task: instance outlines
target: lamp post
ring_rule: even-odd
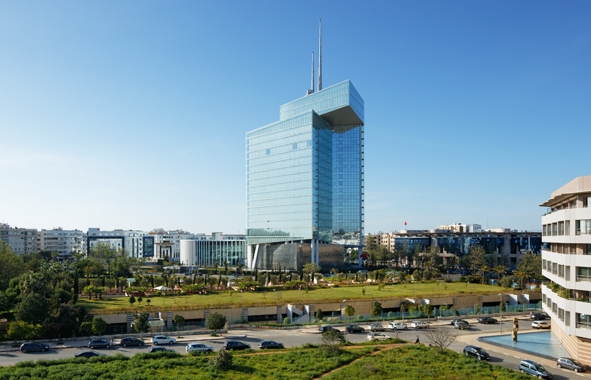
[[[498,294],[501,298],[499,307],[500,317],[499,324],[500,322],[500,332],[502,335],[502,310],[504,298],[502,293]]]

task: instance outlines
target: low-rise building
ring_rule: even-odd
[[[235,266],[241,264],[246,264],[246,236],[238,234],[234,235],[225,235],[220,232],[215,232],[210,235],[195,235],[194,239],[188,240],[181,240],[180,261],[181,265],[209,267],[216,265],[222,266],[226,263],[231,266]]]
[[[93,246],[99,243],[104,243],[108,244],[113,248],[118,250],[121,249],[130,257],[152,259],[154,256],[154,237],[147,232],[135,230],[124,230],[118,229],[111,231],[101,231],[100,228],[89,228],[87,235],[87,252],[91,252]]]

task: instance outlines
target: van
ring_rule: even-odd
[[[552,379],[553,375],[546,370],[541,364],[534,362],[530,360],[521,360],[519,367],[520,372],[522,372],[534,376],[544,379]]]

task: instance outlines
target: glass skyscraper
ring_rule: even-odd
[[[307,245],[310,250],[310,261],[323,264],[321,244],[340,244],[344,248],[362,246],[364,197],[363,188],[363,136],[364,102],[352,84],[347,80],[281,106],[279,121],[251,131],[246,134],[247,216],[247,259],[249,267],[262,269],[259,255],[262,247],[276,247],[282,244],[294,244]],[[268,257],[266,266],[278,264],[276,258]],[[293,249],[295,255],[299,249]]]

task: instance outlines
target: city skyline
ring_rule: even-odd
[[[310,82],[310,54],[317,49],[317,22],[323,18],[323,83],[325,88],[350,78],[368,104],[365,139],[365,232],[432,228],[443,223],[481,224],[483,228],[507,227],[522,230],[541,230],[539,205],[555,187],[589,173],[584,161],[562,154],[549,143],[557,139],[589,139],[591,76],[588,69],[591,38],[587,22],[591,5],[582,1],[559,5],[548,1],[480,3],[465,2],[379,3],[347,2],[345,7],[334,7],[329,3],[300,2],[286,5],[265,1],[249,3],[178,2],[172,6],[155,2],[98,3],[90,4],[63,1],[49,4],[0,4],[0,32],[5,58],[0,63],[0,131],[1,151],[0,222],[23,228],[50,229],[57,226],[66,229],[181,229],[195,233],[216,231],[245,234],[246,222],[244,142],[245,132],[277,120],[277,105],[304,96]]]

